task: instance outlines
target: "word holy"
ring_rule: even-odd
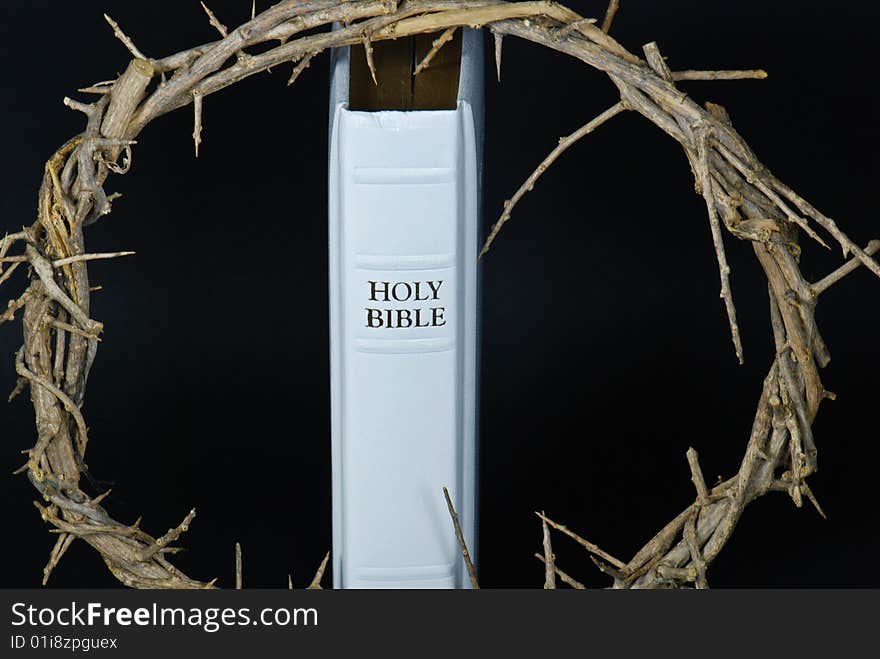
[[[387,308],[365,307],[367,328],[416,328],[439,327],[446,325],[445,315],[445,307],[441,306],[424,307]],[[443,281],[438,281],[410,282],[368,281],[370,302],[422,302],[439,301],[439,294]]]

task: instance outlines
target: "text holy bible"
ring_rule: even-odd
[[[476,445],[479,302],[478,259],[483,100],[482,37],[480,31],[466,30],[457,33],[416,76],[413,69],[430,52],[435,34],[372,44],[372,72],[361,46],[334,51],[331,72],[329,187],[329,248],[334,588],[464,588],[470,584],[441,489],[446,485],[458,512],[464,538],[475,558],[477,502]]]

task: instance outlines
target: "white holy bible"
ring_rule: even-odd
[[[336,50],[332,60],[329,173],[329,251],[332,453],[333,571],[335,588],[467,588],[470,584],[441,488],[447,487],[458,512],[465,541],[476,561],[477,486],[476,455],[478,334],[478,258],[483,100],[482,36],[479,31],[461,30],[416,77],[412,68],[429,52],[435,34],[372,44],[378,84],[374,83],[361,46]]]

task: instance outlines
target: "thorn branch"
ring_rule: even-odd
[[[447,29],[436,39],[432,43],[432,47],[423,59],[419,63],[413,71],[413,76],[417,75],[428,66],[443,46],[445,44],[452,39],[458,27],[452,27]]]
[[[449,513],[452,520],[455,532],[459,545],[469,576],[471,585],[473,589],[479,589],[475,567],[471,559],[468,549],[460,524],[458,515],[451,500],[448,490],[444,485],[443,492]]]
[[[486,254],[502,228],[510,218],[513,209],[526,193],[532,189],[535,183],[540,177],[567,149],[607,121],[626,109],[624,102],[618,102],[571,134],[560,139],[558,144],[538,166],[520,187],[509,201],[505,202],[505,206],[501,216],[493,226],[479,254],[480,259]]]
[[[138,59],[145,60],[149,59],[136,47],[134,43],[122,30],[116,22],[105,12],[104,17],[113,30],[116,38],[120,40],[123,44],[134,57]]]

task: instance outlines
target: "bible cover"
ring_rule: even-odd
[[[470,585],[441,488],[446,485],[459,514],[463,535],[476,561],[477,483],[476,446],[479,306],[478,257],[483,100],[482,36],[479,31],[464,30],[416,77],[411,68],[431,45],[430,39],[373,43],[378,84],[373,84],[362,47],[335,50],[331,66],[329,185],[329,248],[333,530],[333,575],[335,588],[464,588]]]

